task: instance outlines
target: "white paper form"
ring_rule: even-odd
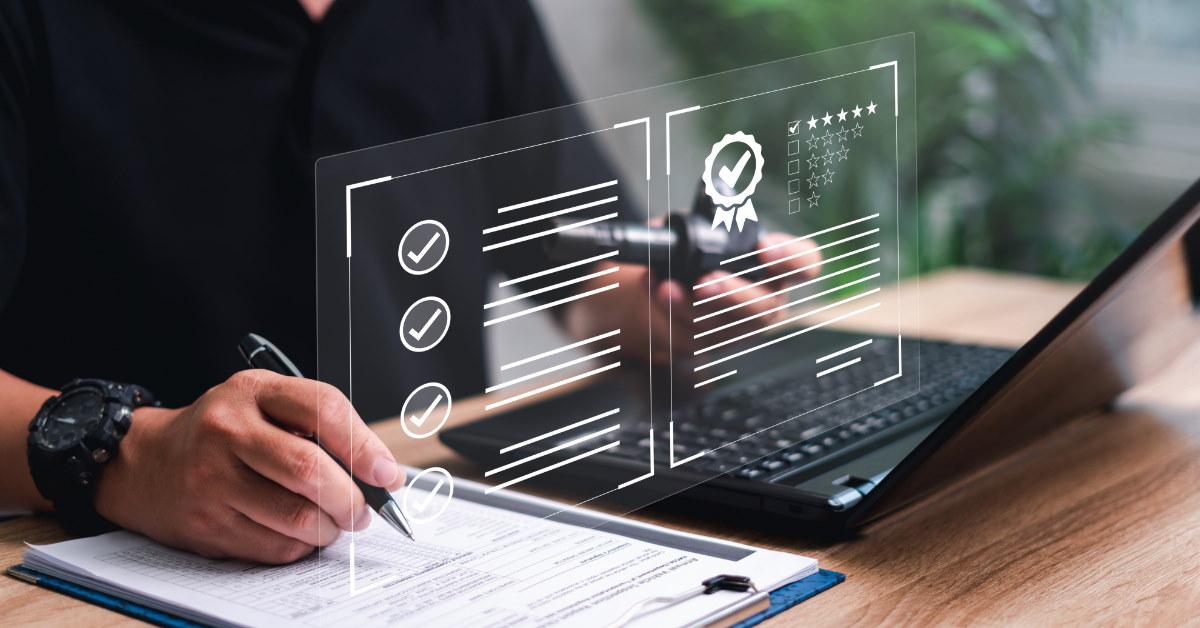
[[[460,480],[455,498],[437,521],[416,525],[417,543],[406,540],[379,520],[355,536],[357,594],[351,596],[349,578],[349,534],[316,556],[286,566],[271,567],[208,559],[164,547],[126,531],[30,549],[25,560],[35,568],[203,621],[245,625],[357,625],[488,626],[570,624],[601,625],[610,622],[633,604],[650,596],[678,594],[719,573],[750,575],[761,588],[772,588],[816,571],[813,559],[713,540],[582,511],[560,514],[553,520],[541,519],[556,503],[509,493],[483,495],[480,485]],[[723,592],[695,598],[682,606],[642,616],[645,625],[684,625],[744,600],[745,594]]]

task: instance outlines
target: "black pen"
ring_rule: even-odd
[[[277,373],[290,376],[304,377],[298,368],[276,347],[268,340],[254,333],[249,333],[239,342],[238,349],[245,361],[253,368],[265,369]],[[401,509],[386,489],[366,483],[351,474],[353,480],[363,494],[367,503],[392,527],[409,538],[415,540],[411,525],[404,516]],[[347,465],[322,445],[313,435],[310,440],[316,443],[349,473]]]

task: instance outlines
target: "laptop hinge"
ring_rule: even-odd
[[[844,511],[858,504],[867,493],[882,481],[892,469],[888,469],[867,479],[851,476],[845,476],[834,483],[846,487],[826,500],[830,508],[835,511]]]

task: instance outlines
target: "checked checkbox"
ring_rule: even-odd
[[[412,522],[425,523],[434,520],[444,512],[452,499],[454,491],[453,477],[442,467],[430,467],[417,474],[404,490],[400,507]]]
[[[447,421],[450,415],[452,402],[448,388],[439,382],[429,382],[413,390],[405,400],[401,408],[401,427],[410,438],[421,439],[434,435]]]
[[[416,301],[406,310],[402,318],[399,335],[402,342],[407,349],[414,352],[428,351],[438,345],[448,332],[450,324],[450,308],[445,301],[437,297],[429,296]]]

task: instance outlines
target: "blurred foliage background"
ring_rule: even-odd
[[[696,76],[909,31],[916,35],[918,202],[920,210],[920,266],[923,272],[949,266],[977,266],[1078,279],[1090,278],[1127,243],[1162,206],[1139,212],[1122,211],[1086,161],[1120,159],[1111,152],[1138,131],[1130,112],[1097,104],[1094,72],[1101,42],[1120,35],[1130,23],[1128,6],[1117,0],[841,0],[640,0],[639,7],[679,58],[686,75]]]

